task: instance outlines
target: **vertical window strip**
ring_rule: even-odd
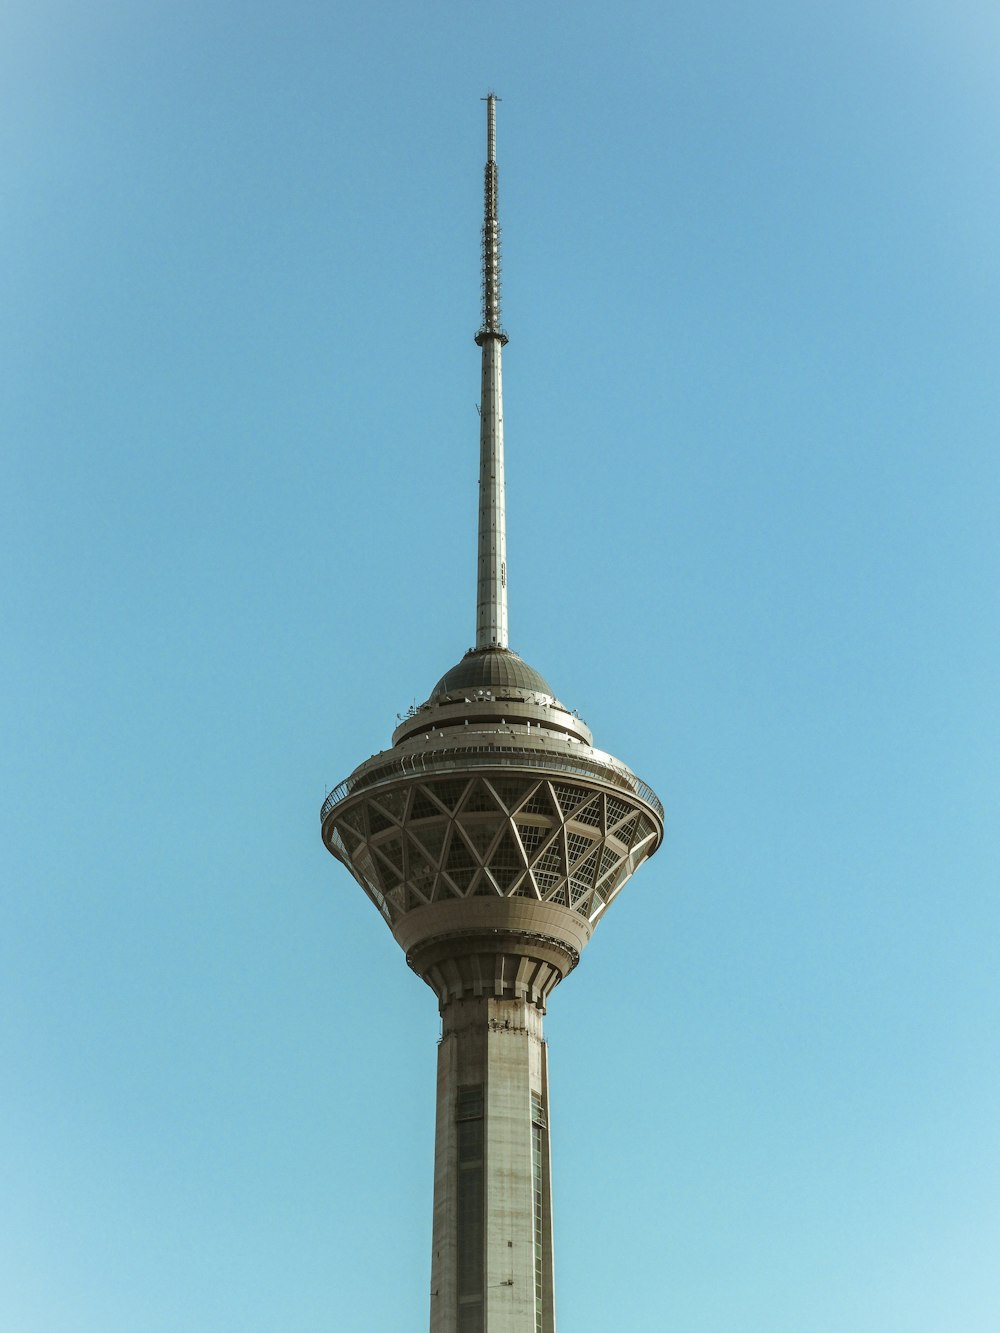
[[[471,1085],[458,1088],[456,1111],[458,1150],[458,1216],[457,1259],[458,1333],[484,1333],[484,1229],[485,1225],[484,1134],[484,1085]]]
[[[540,1096],[532,1092],[532,1156],[534,1244],[535,1316],[535,1333],[543,1333],[544,1226],[543,1191],[543,1158],[546,1127],[545,1115]]]

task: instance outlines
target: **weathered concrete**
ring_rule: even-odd
[[[445,1006],[439,1055],[430,1333],[555,1333],[547,1060],[540,1009],[526,1000],[485,997],[459,999]],[[481,1181],[482,1225],[462,1226],[460,1198],[479,1200],[480,1185],[462,1177],[479,1169],[462,1164],[461,1135],[475,1142],[477,1104],[481,1109],[482,1154]],[[533,1138],[541,1150],[533,1161]]]

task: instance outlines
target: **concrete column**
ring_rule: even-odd
[[[443,1009],[443,1032],[439,1055],[431,1309],[430,1333],[555,1333],[548,1111],[547,1063],[540,1010],[528,1000],[476,996],[454,1000]]]
[[[456,1096],[461,1074],[458,1064],[458,1042],[453,1039],[441,1041],[438,1054],[431,1288],[431,1333],[458,1333],[458,1176]]]

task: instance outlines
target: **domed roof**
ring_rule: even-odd
[[[443,676],[431,692],[431,697],[465,691],[510,689],[541,694],[554,698],[553,691],[543,677],[508,648],[472,649]]]

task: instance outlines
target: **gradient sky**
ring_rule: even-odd
[[[986,0],[541,5],[232,3],[10,0],[0,16],[2,578],[2,920],[0,924],[0,1327],[13,1333],[414,1333],[427,1327],[437,1009],[361,891],[320,845],[322,796],[372,751],[473,640],[483,93],[499,91],[512,644],[666,802],[667,843],[624,893],[550,1008],[557,1291],[563,1333],[995,1333],[1000,1326],[998,496],[1000,297],[1000,7]]]

